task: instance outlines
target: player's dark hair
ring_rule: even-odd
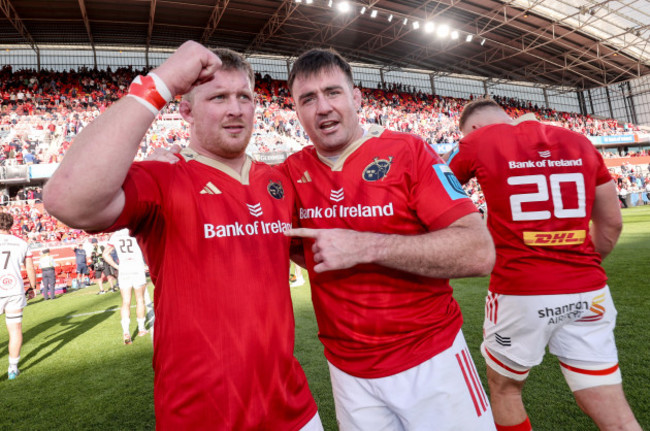
[[[9,231],[13,225],[14,223],[14,219],[12,215],[6,212],[0,212],[0,230]]]
[[[495,108],[502,109],[500,105],[497,102],[490,98],[480,98],[470,102],[466,104],[460,116],[459,121],[459,129],[462,130],[468,118],[478,111],[487,108]]]
[[[307,78],[316,75],[325,70],[333,70],[337,68],[343,72],[351,86],[354,86],[352,71],[348,62],[337,52],[331,49],[312,49],[303,53],[294,63],[291,69],[288,80],[288,86],[291,91],[294,82],[296,78]]]
[[[212,50],[220,59],[222,63],[221,69],[227,71],[240,71],[246,73],[251,85],[251,89],[254,89],[255,83],[255,79],[254,72],[249,62],[240,54],[228,48],[217,48]]]

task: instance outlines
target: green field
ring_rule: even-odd
[[[0,424],[0,430],[154,430],[153,377],[151,366],[152,345],[149,337],[137,338],[131,346],[122,345],[118,306],[121,300],[116,292],[97,297],[95,285],[63,296],[55,301],[31,300],[24,313],[24,342],[20,367],[22,374],[14,381],[6,381],[7,351],[7,336],[4,325],[0,325]],[[650,206],[624,209],[624,232],[615,251],[605,261],[610,287],[619,313],[616,333],[625,388],[630,403],[643,428],[650,430],[650,372],[647,364],[650,351],[648,347],[650,289]],[[562,377],[555,357],[548,357],[531,373],[524,395],[535,431],[579,431],[596,429],[577,407]],[[296,353],[306,372],[326,430],[336,430],[334,411],[326,363],[316,335],[317,331],[307,286],[292,289],[296,319]],[[484,363],[478,352],[481,336],[484,297],[488,279],[453,280],[456,297],[460,303],[465,317],[464,333],[483,379]],[[134,309],[131,328],[135,331]]]

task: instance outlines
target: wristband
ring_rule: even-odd
[[[140,75],[136,77],[129,87],[129,93],[126,95],[134,98],[140,103],[148,109],[155,115],[172,99],[171,92],[161,78],[151,71],[147,76]]]

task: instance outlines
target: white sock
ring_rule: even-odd
[[[124,335],[125,334],[129,334],[130,320],[130,318],[125,318],[121,320],[121,323]]]
[[[9,357],[9,371],[15,371],[18,369],[18,365],[20,358],[20,356],[16,358]]]
[[[137,318],[138,328],[139,331],[144,331],[146,330],[145,325],[145,318]]]

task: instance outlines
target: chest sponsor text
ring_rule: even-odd
[[[583,163],[581,157],[580,159],[570,160],[561,159],[559,160],[551,160],[545,159],[541,160],[515,161],[509,161],[508,164],[509,169],[539,168],[554,167],[578,166],[582,166]]]
[[[392,202],[386,205],[376,205],[372,206],[359,204],[350,206],[340,205],[335,205],[324,208],[320,207],[306,208],[300,208],[299,215],[301,220],[307,219],[340,218],[356,218],[379,217],[394,216],[394,210]]]
[[[286,223],[279,220],[272,222],[256,221],[252,223],[241,223],[237,222],[230,224],[225,224],[217,225],[206,223],[204,225],[204,235],[205,239],[214,238],[237,237],[242,236],[265,235],[282,233],[291,229],[291,223]]]

